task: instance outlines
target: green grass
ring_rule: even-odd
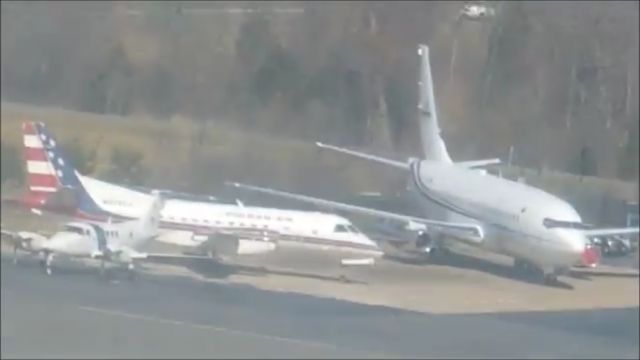
[[[144,155],[143,165],[151,170],[149,182],[176,186],[183,183],[190,176],[198,177],[198,183],[212,183],[221,183],[227,180],[244,179],[248,181],[253,178],[260,179],[280,188],[303,189],[306,183],[334,191],[348,191],[377,189],[384,185],[386,179],[366,164],[330,154],[320,155],[313,143],[238,130],[227,124],[209,122],[205,129],[204,142],[196,163],[192,163],[190,148],[192,134],[198,130],[193,122],[182,118],[175,118],[168,121],[159,121],[144,117],[128,117],[106,116],[52,108],[45,108],[9,103],[2,103],[1,139],[3,143],[21,148],[21,125],[23,121],[42,121],[62,144],[77,137],[84,148],[97,147],[95,174],[100,174],[108,167],[112,148],[123,147],[139,151]]]
[[[128,117],[108,116],[51,108],[45,108],[9,103],[2,103],[1,139],[3,143],[21,148],[21,123],[26,120],[43,121],[54,135],[63,143],[77,137],[85,148],[97,147],[97,165],[94,173],[100,174],[109,164],[112,147],[123,147],[140,151],[144,156],[143,165],[151,170],[149,183],[174,187],[185,184],[185,179],[194,178],[198,188],[193,190],[211,191],[224,181],[234,180],[315,194],[342,196],[348,192],[363,191],[398,190],[398,184],[403,184],[402,175],[386,168],[332,154],[320,154],[312,143],[288,138],[279,138],[259,133],[242,131],[226,123],[209,122],[205,129],[204,144],[198,158],[192,161],[190,153],[191,136],[197,129],[192,121],[182,118],[175,118],[168,121],[159,121],[146,117]],[[584,177],[558,172],[539,173],[533,169],[512,168],[503,170],[508,177],[524,176],[528,183],[568,198],[589,198],[609,197],[625,200],[638,200],[637,184],[611,179]]]

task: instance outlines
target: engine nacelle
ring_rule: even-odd
[[[415,244],[416,249],[423,253],[431,253],[435,246],[434,237],[426,231],[420,231],[416,239]]]
[[[21,240],[19,247],[25,249],[25,250],[38,251],[42,250],[48,238],[38,233],[23,231],[17,233]]]

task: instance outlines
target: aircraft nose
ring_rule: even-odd
[[[584,253],[588,243],[587,239],[582,234],[578,233],[573,232],[565,232],[563,235],[564,244],[567,251],[574,255],[578,257]]]

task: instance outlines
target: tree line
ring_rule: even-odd
[[[171,2],[114,3],[2,2],[2,99],[67,107],[89,112],[124,115],[149,114],[160,121],[182,115],[202,124],[214,121],[231,123],[248,131],[263,132],[405,155],[416,152],[417,43],[428,43],[432,49],[432,61],[442,128],[455,158],[504,157],[513,145],[518,165],[634,180],[638,178],[638,2],[484,2],[496,8],[496,17],[482,22],[465,21],[457,16],[464,2],[281,2],[220,2],[214,4]],[[194,131],[194,152],[198,151],[199,133]]]

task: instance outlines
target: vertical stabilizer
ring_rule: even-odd
[[[22,124],[24,157],[26,172],[26,181],[29,192],[49,195],[57,191],[62,186],[59,175],[56,171],[51,162],[52,153],[48,153],[48,146],[55,141],[47,136],[47,134],[40,133],[38,124],[31,122],[25,122]]]
[[[421,57],[419,91],[419,103],[418,107],[419,111],[420,132],[424,158],[427,160],[446,163],[453,163],[448,153],[444,142],[440,135],[440,130],[438,122],[436,105],[434,95],[432,74],[430,65],[429,52],[428,46],[419,44],[418,53]]]
[[[152,192],[153,197],[148,209],[141,218],[137,219],[140,231],[143,234],[142,237],[148,237],[144,235],[147,235],[150,237],[157,235],[159,230],[160,222],[161,211],[164,206],[165,201],[162,193],[158,191]]]

